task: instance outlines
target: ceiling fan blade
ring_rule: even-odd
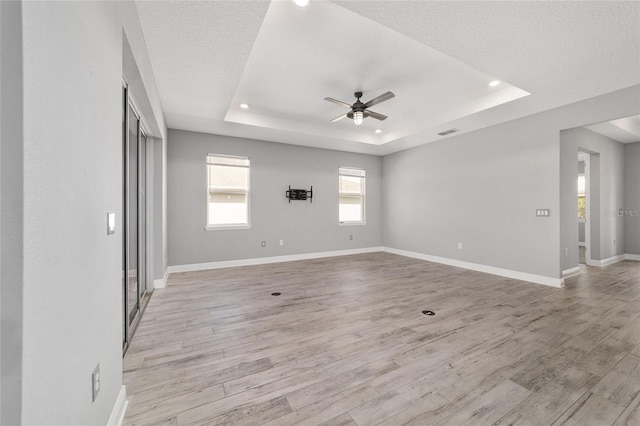
[[[348,113],[346,113],[330,121],[332,122],[336,122],[341,120],[347,117]]]
[[[387,116],[370,110],[365,111],[367,112],[369,116],[378,120],[384,120],[388,117]]]
[[[323,99],[340,105],[344,106],[348,108],[350,108],[353,106],[345,102],[341,101],[328,97]]]
[[[394,97],[396,96],[391,92],[389,90],[381,95],[365,103],[364,106],[367,107],[367,108],[385,101]]]

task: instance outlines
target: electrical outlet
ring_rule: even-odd
[[[100,376],[100,365],[98,362],[98,364],[95,368],[92,374],[92,402],[94,402],[97,398],[98,394],[100,390],[101,379]]]
[[[463,249],[463,245],[460,241],[458,244],[458,249],[462,250]]]
[[[613,241],[613,245],[616,246],[616,241],[615,238]]]
[[[565,248],[565,256],[568,256],[569,254],[569,249],[567,248]]]
[[[262,247],[266,247],[266,241],[262,241],[261,244]]]
[[[284,244],[284,240],[279,240],[280,247],[281,246],[285,245]]]
[[[353,240],[353,235],[349,235],[349,240]]]

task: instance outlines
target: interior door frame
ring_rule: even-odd
[[[585,162],[585,220],[584,224],[585,230],[585,263],[589,266],[593,266],[593,262],[591,258],[591,208],[590,204],[591,194],[590,181],[591,183],[590,174],[590,164],[591,154],[584,151],[579,151],[577,160]]]

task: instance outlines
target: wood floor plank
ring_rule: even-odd
[[[500,384],[466,405],[461,406],[459,411],[447,419],[441,424],[455,426],[463,424],[491,424],[498,420],[518,405],[532,393],[523,387],[509,380],[506,380]]]
[[[607,399],[615,403],[624,407],[628,405],[640,390],[640,358],[632,355],[627,355],[606,374],[594,387],[591,392]]]
[[[565,288],[558,289],[385,253],[368,254],[171,274],[166,288],[155,290],[124,360],[124,379],[130,404],[123,424],[162,424],[331,425],[521,424],[586,423],[598,419],[604,424],[640,424],[640,263],[626,261],[603,268],[581,267],[580,275],[567,279]],[[435,316],[421,315],[424,309],[434,310]],[[274,290],[283,293],[278,297],[269,296]]]
[[[419,426],[440,424],[445,420],[459,411],[458,407],[451,403],[443,397],[436,393],[431,393],[417,400],[409,407],[379,423],[378,426]]]
[[[531,424],[540,425],[549,425],[559,418],[563,413],[586,393],[600,378],[590,373],[572,366],[566,370],[558,377],[533,394],[496,423],[500,425],[527,425]]]
[[[584,395],[565,412],[553,425],[582,426],[597,426],[611,424],[617,419],[624,409],[624,407],[618,405],[606,399],[589,392]]]
[[[617,426],[631,426],[640,424],[640,391],[630,403],[616,420],[614,424]]]

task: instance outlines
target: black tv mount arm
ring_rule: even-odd
[[[309,200],[312,204],[313,192],[313,185],[309,190],[303,189],[292,189],[289,184],[289,188],[284,195],[288,198],[290,204],[292,200]]]

